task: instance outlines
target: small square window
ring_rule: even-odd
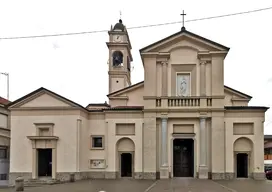
[[[8,174],[0,174],[0,180],[8,180],[7,175]]]
[[[104,147],[103,144],[103,137],[101,136],[92,136],[92,148],[103,148]]]
[[[7,159],[7,148],[0,148],[0,159]]]

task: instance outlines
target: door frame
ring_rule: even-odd
[[[40,148],[36,149],[37,151],[37,176],[38,178],[43,177],[52,177],[53,173],[53,168],[52,163],[53,165],[53,149],[51,148]],[[39,156],[40,158],[39,152],[42,150],[50,150],[51,152],[51,176],[39,176],[39,166],[40,168],[39,161],[40,161]]]
[[[135,162],[134,157],[134,151],[118,151],[118,155],[119,161],[118,159],[119,163],[119,167],[118,172],[119,170],[118,177],[119,178],[134,178],[134,160]],[[121,156],[123,153],[127,153],[131,154],[132,160],[131,165],[132,163],[131,167],[132,165],[132,176],[130,177],[121,177]]]
[[[248,171],[246,172],[248,172],[248,176],[247,178],[250,178],[251,174],[251,169],[250,171],[251,165],[251,152],[249,151],[235,151],[234,154],[234,172],[235,178],[239,179],[241,178],[237,178],[237,155],[243,153],[243,154],[247,154],[248,156],[248,168],[247,166]],[[242,178],[245,179],[246,179],[246,178]]]
[[[196,175],[197,170],[197,166],[196,168],[197,162],[197,140],[194,133],[192,134],[173,134],[173,137],[171,139],[171,143],[170,147],[171,155],[171,175],[170,173],[171,178],[174,178],[174,160],[173,156],[174,156],[173,152],[174,140],[177,139],[189,139],[193,140],[193,158],[194,158],[193,167],[194,171],[193,172],[193,178],[196,178],[197,174]]]
[[[34,136],[28,136],[32,143],[32,179],[38,179],[38,150],[36,149],[52,149],[52,179],[56,179],[57,167],[57,145],[58,137],[51,136],[49,137],[42,137],[42,138]]]

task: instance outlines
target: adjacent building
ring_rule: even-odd
[[[264,135],[264,160],[271,160],[271,164],[272,162],[272,135]]]
[[[10,139],[10,135],[9,116],[9,112],[6,106],[9,102],[9,101],[1,97],[0,98],[0,186],[9,184],[8,183],[9,169],[9,157]]]

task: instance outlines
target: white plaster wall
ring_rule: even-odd
[[[234,167],[235,163],[234,162],[234,145],[233,145],[236,140],[243,137],[248,139],[252,141],[253,145],[253,149],[252,153],[251,158],[253,158],[253,164],[250,170],[256,173],[263,173],[264,171],[264,146],[263,125],[263,118],[257,117],[257,118],[252,117],[250,118],[225,118],[225,128],[226,140],[225,138],[226,145],[226,149],[225,153],[226,157],[225,164],[226,162],[226,172],[235,173],[236,171]],[[254,135],[233,135],[233,123],[248,123],[253,121],[254,125]]]
[[[101,172],[101,169],[90,169],[89,160],[92,159],[106,159],[106,164],[108,159],[107,156],[107,148],[106,150],[107,145],[105,141],[104,142],[104,149],[100,150],[101,149],[95,149],[91,150],[91,135],[95,135],[104,136],[104,140],[106,140],[106,123],[104,119],[104,116],[100,114],[91,114],[91,118],[87,121],[89,121],[89,126],[87,129],[89,130],[85,131],[88,133],[84,136],[85,140],[87,139],[88,142],[86,143],[88,147],[88,149],[86,152],[88,155],[85,161],[89,162],[88,163],[87,167],[84,168],[85,170],[90,171],[94,171]]]
[[[32,146],[31,141],[26,136],[36,136],[36,128],[34,123],[54,123],[53,134],[59,137],[57,144],[57,172],[72,172],[76,171],[76,130],[78,115],[66,115],[44,116],[14,116],[14,114],[11,118],[11,129],[12,127],[11,135],[12,139],[11,141],[10,168],[10,172],[32,172]]]
[[[142,128],[143,120],[141,119],[107,119],[108,131],[108,138],[106,146],[108,147],[107,150],[108,166],[106,170],[106,171],[113,172],[118,171],[117,166],[117,155],[116,144],[118,140],[124,137],[124,136],[116,136],[115,133],[115,124],[118,123],[135,123],[135,135],[131,136],[125,136],[127,138],[131,139],[134,143],[135,147],[134,164],[134,171],[137,172],[141,172],[143,171],[142,158],[142,153],[143,149],[142,142]]]
[[[80,129],[80,149],[79,147],[80,162],[79,171],[83,171],[85,172],[89,170],[89,163],[90,145],[89,127],[89,121],[87,118],[81,117],[81,121],[82,121]]]

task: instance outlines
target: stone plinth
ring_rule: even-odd
[[[168,179],[169,177],[169,170],[168,166],[162,166],[160,169],[160,179]]]
[[[15,181],[15,191],[24,191],[24,179],[21,177],[17,177]]]
[[[198,174],[199,179],[208,179],[208,167],[206,166],[199,166],[199,176]]]

